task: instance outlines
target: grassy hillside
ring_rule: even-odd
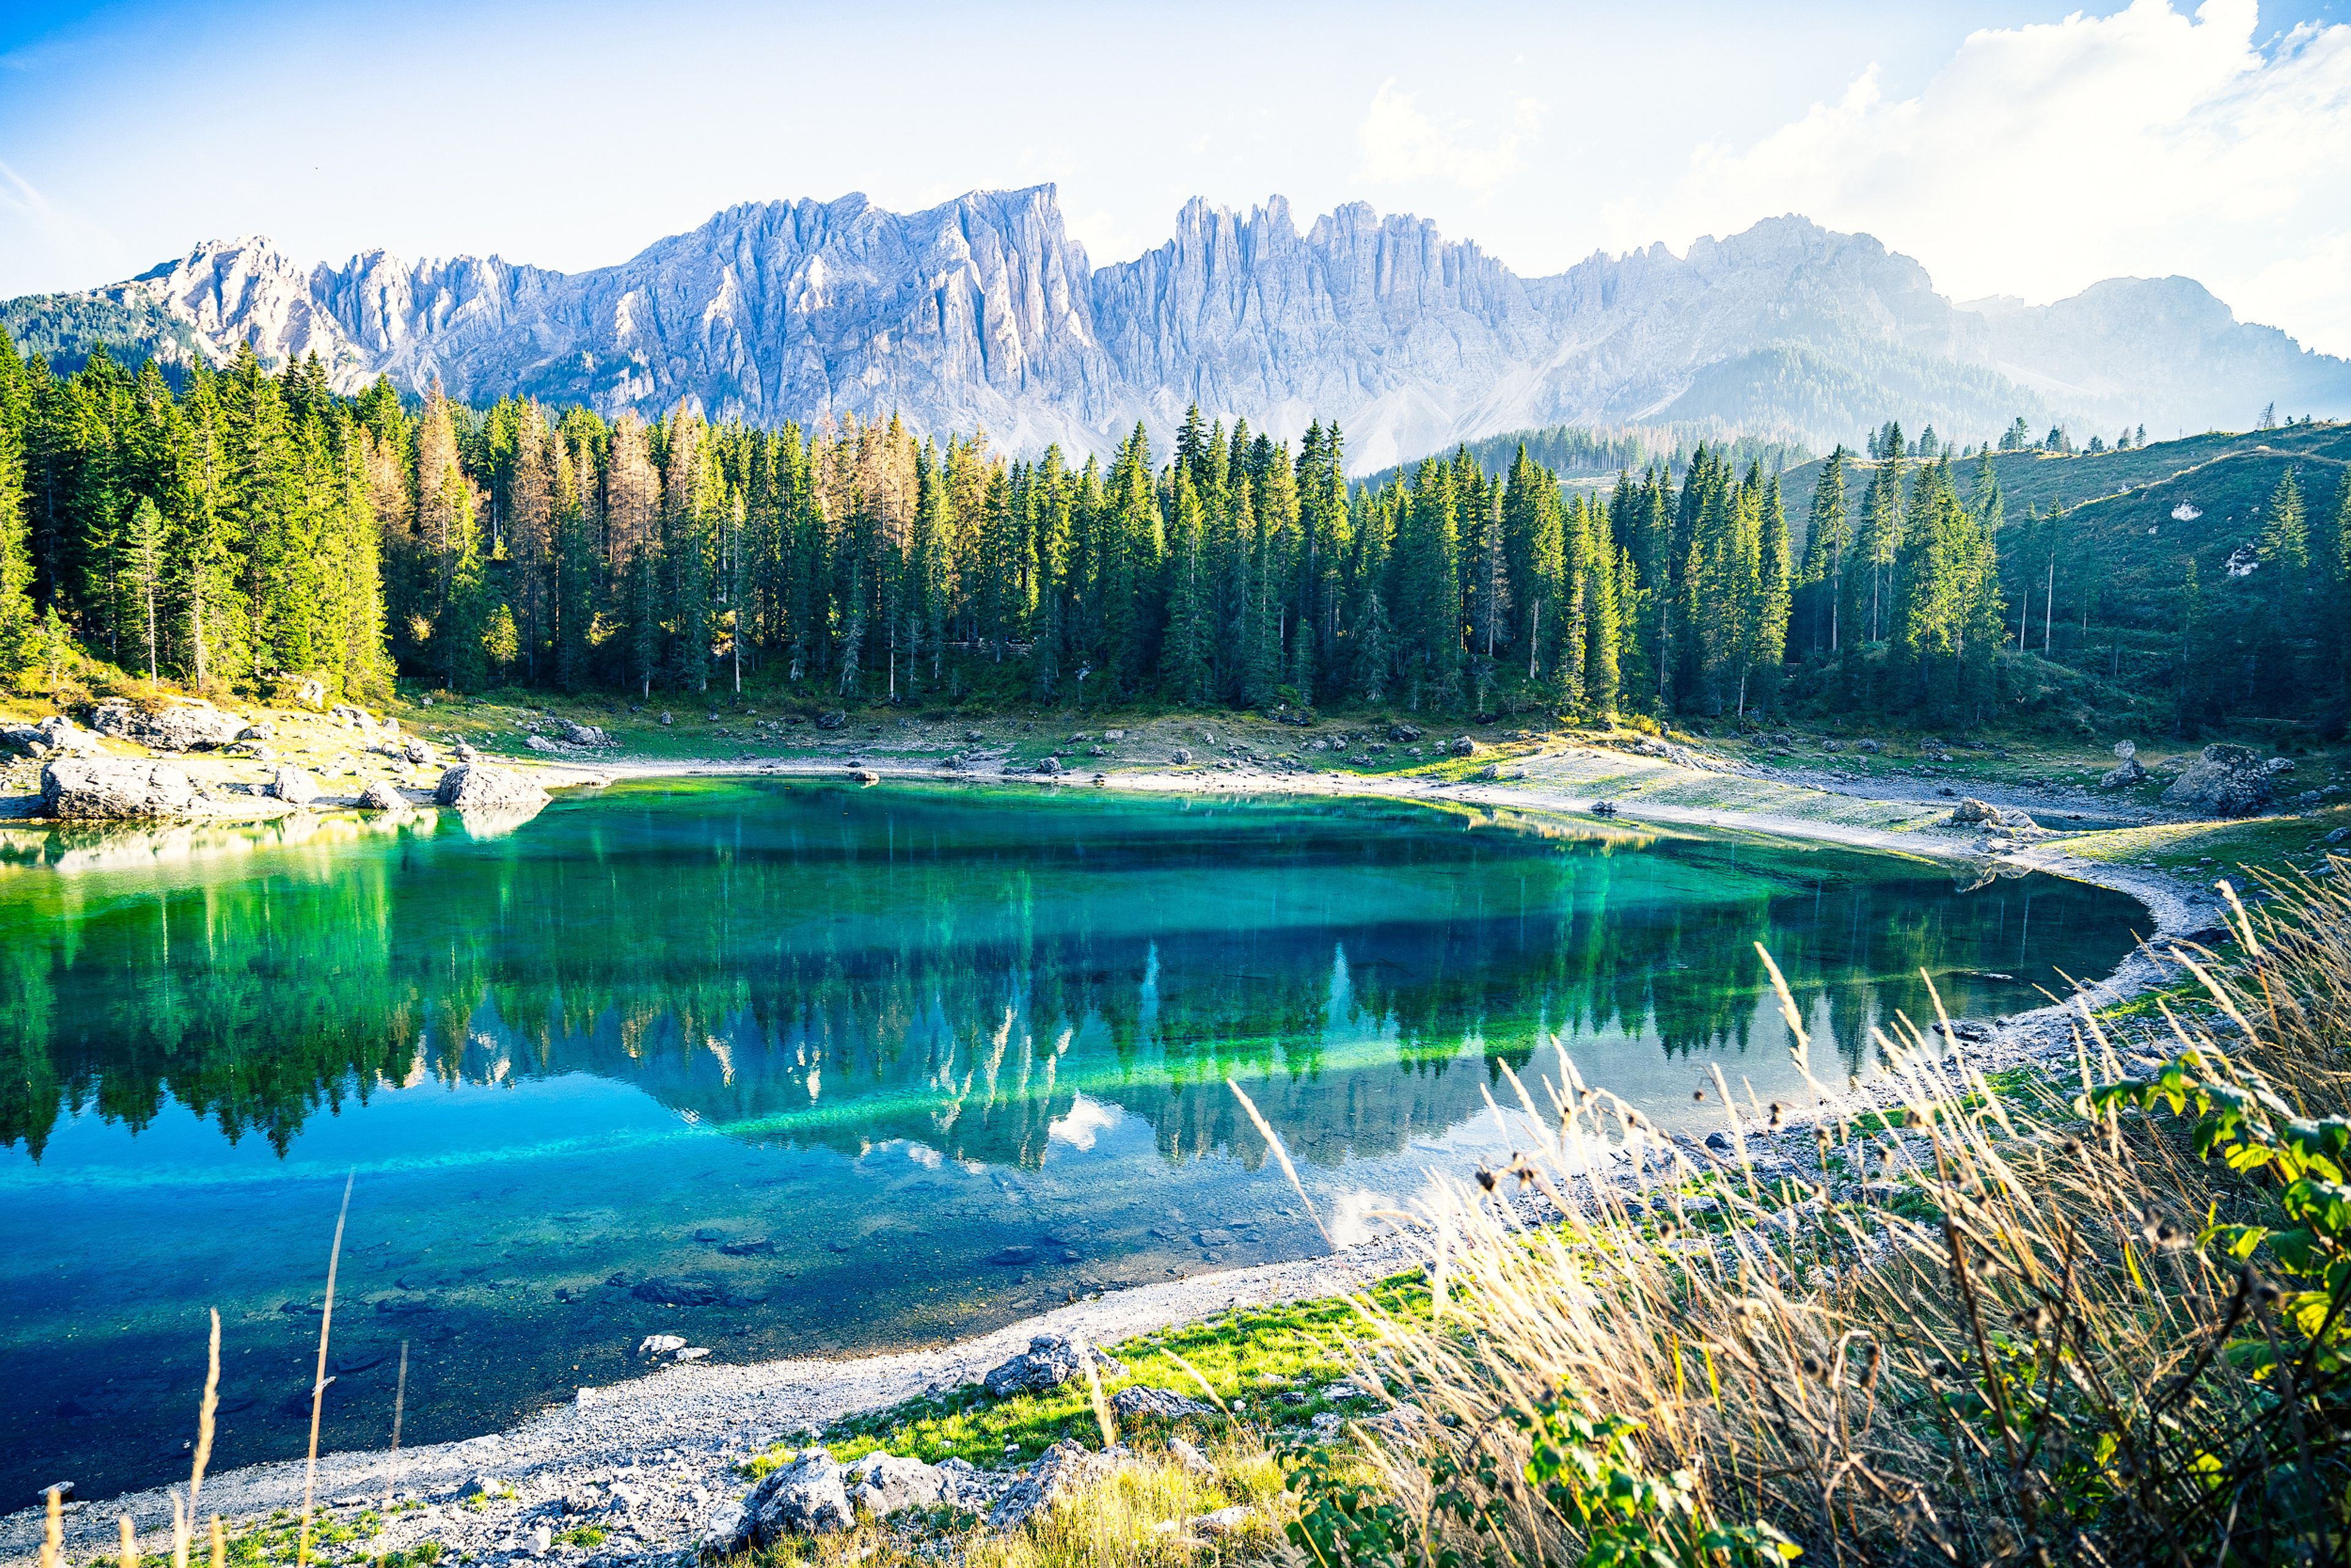
[[[1995,454],[1993,460],[2011,524],[2023,518],[2029,509],[2074,508],[2091,501],[2139,499],[2143,505],[2153,505],[2155,489],[2179,481],[2180,488],[2166,491],[2155,525],[2167,520],[2170,507],[2186,498],[2208,515],[2231,513],[2228,499],[2217,507],[2200,497],[2234,498],[2244,481],[2233,460],[2266,466],[2274,486],[2276,466],[2288,458],[2332,472],[2351,455],[2351,423],[2331,423],[2237,434],[2213,432],[2122,452],[2063,455],[2032,452]],[[1825,458],[1791,467],[1781,479],[1792,524],[1801,532]],[[1848,454],[1848,496],[1858,497],[1875,464]],[[1972,473],[1972,459],[1961,460],[1963,488]],[[2266,497],[2268,485],[2251,499]]]

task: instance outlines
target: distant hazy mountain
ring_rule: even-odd
[[[136,278],[79,295],[33,297],[0,306],[0,324],[55,352],[131,335],[133,348],[222,359],[247,340],[272,361],[318,351],[345,389],[384,374],[415,391],[437,376],[452,394],[477,401],[517,392],[655,413],[685,398],[712,414],[770,423],[898,412],[922,430],[986,428],[1000,446],[1104,451],[1139,420],[1165,438],[1189,403],[1285,435],[1335,416],[1347,434],[1350,467],[1364,472],[1475,436],[1536,425],[1708,423],[1825,448],[1895,417],[1966,440],[1993,435],[2021,413],[2038,428],[2063,418],[2084,434],[2143,423],[2153,432],[2245,425],[2273,400],[2283,413],[2351,413],[2351,362],[2304,351],[2276,329],[2244,324],[2193,281],[2116,279],[2051,307],[1945,300],[1916,261],[1791,215],[1673,256],[1662,245],[1529,279],[1422,221],[1350,204],[1299,230],[1281,198],[1246,214],[1189,203],[1170,242],[1134,261],[1095,269],[1066,229],[1050,185],[968,195],[917,214],[890,214],[861,197],[738,205],[615,267],[570,275],[477,257],[408,264],[380,251],[307,270],[263,238],[208,243]]]

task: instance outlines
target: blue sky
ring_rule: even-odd
[[[2341,354],[2351,343],[2351,3],[2147,0],[2074,12],[2034,4],[1729,5],[935,5],[344,4],[16,3],[0,8],[0,296],[112,281],[214,236],[265,233],[307,261],[381,246],[409,256],[487,252],[568,270],[611,263],[735,202],[864,192],[886,206],[922,206],[971,188],[1057,182],[1071,225],[1098,263],[1160,243],[1187,196],[1243,207],[1283,193],[1302,221],[1344,199],[1426,215],[1525,272],[1554,271],[1592,252],[1731,232],[1781,211],[1871,234],[1925,262],[1945,293],[2053,298],[2115,274],[2197,276],[2240,311]]]

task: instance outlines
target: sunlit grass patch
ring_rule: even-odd
[[[1127,1370],[1102,1382],[1106,1396],[1132,1385],[1166,1388],[1213,1406],[1202,1381],[1244,1426],[1269,1420],[1301,1425],[1326,1410],[1360,1411],[1366,1406],[1327,1395],[1330,1384],[1346,1378],[1354,1365],[1352,1348],[1367,1332],[1359,1308],[1348,1298],[1233,1311],[1210,1320],[1123,1342],[1108,1350]],[[1054,1389],[995,1400],[976,1384],[845,1420],[827,1429],[820,1440],[844,1464],[878,1450],[935,1462],[953,1457],[988,1469],[1027,1464],[1063,1437],[1099,1440],[1090,1387],[1080,1378]],[[1365,1299],[1404,1309],[1427,1292],[1418,1277],[1400,1276],[1372,1288]],[[760,1477],[775,1468],[794,1447],[783,1445],[746,1463],[745,1474]],[[1175,1424],[1196,1437],[1227,1431],[1232,1423],[1222,1416]],[[1165,1423],[1123,1419],[1122,1428],[1156,1429]]]

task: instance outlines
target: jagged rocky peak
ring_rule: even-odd
[[[1095,267],[1067,230],[1054,185],[969,193],[919,213],[895,214],[862,195],[740,204],[615,266],[567,275],[488,257],[409,262],[378,250],[308,269],[258,237],[215,243],[103,292],[159,308],[222,360],[248,341],[273,361],[317,350],[346,390],[381,375],[478,400],[516,393],[656,415],[679,402],[764,423],[897,415],[926,433],[982,427],[1007,448],[1106,452],[1139,421],[1164,442],[1190,405],[1284,436],[1334,416],[1346,431],[1352,465],[1371,469],[1482,434],[1551,423],[1708,419],[1829,445],[1896,415],[1990,434],[2016,416],[2207,426],[2262,406],[2351,413],[2351,364],[2304,351],[2274,329],[2244,326],[2190,279],[2116,279],[2054,306],[1952,305],[1915,259],[1790,214],[1675,254],[1662,245],[1586,259],[1559,276],[1527,277],[1426,220],[1346,203],[1301,227],[1280,195],[1245,211],[1195,199],[1181,207],[1169,239],[1133,260]]]
[[[272,362],[316,351],[330,363],[345,357],[344,336],[331,314],[320,308],[314,293],[311,272],[263,235],[244,235],[232,240],[202,242],[187,256],[99,292],[126,303],[141,297],[193,327],[204,341],[224,356],[246,341]]]

